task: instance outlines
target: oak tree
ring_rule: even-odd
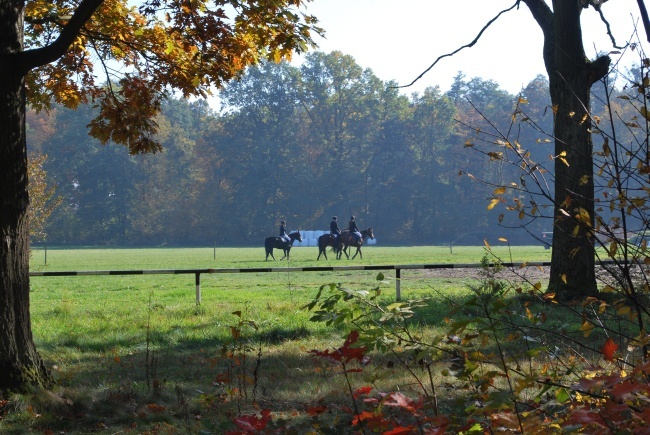
[[[137,7],[124,0],[0,0],[0,128],[0,265],[0,390],[21,389],[31,384],[48,386],[52,379],[34,344],[29,313],[29,261],[28,183],[25,129],[25,112],[27,102],[36,110],[47,109],[53,102],[70,108],[90,102],[98,109],[98,115],[89,125],[90,134],[105,143],[110,141],[127,146],[133,154],[159,151],[161,145],[153,138],[157,127],[155,119],[165,95],[172,92],[185,96],[203,97],[239,74],[247,66],[264,59],[278,61],[313,46],[311,34],[321,32],[314,17],[301,12],[308,0],[146,0]]]
[[[554,130],[555,156],[562,156],[555,160],[553,246],[549,284],[549,289],[558,293],[560,297],[571,299],[594,294],[596,290],[594,243],[594,213],[593,148],[590,130],[590,92],[592,85],[607,75],[611,61],[607,54],[598,56],[592,60],[587,57],[584,46],[581,19],[583,11],[590,8],[597,10],[606,22],[606,18],[600,7],[608,0],[515,0],[512,6],[502,11],[483,28],[472,42],[440,57],[415,80],[420,78],[441,60],[476,44],[485,30],[503,14],[519,7],[524,2],[543,33],[544,41],[542,54],[549,79],[549,86],[554,116]],[[644,2],[639,1],[640,8]]]

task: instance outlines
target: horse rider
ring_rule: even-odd
[[[290,237],[287,235],[286,226],[286,222],[283,220],[282,219],[280,226],[280,238],[284,241],[288,243],[292,242],[291,241]]]
[[[337,217],[335,215],[330,223],[330,234],[334,235],[335,240],[335,244],[339,244],[340,243],[339,238],[341,231],[338,226]]]
[[[362,235],[357,226],[354,216],[351,216],[349,224],[349,230],[350,234],[354,235],[358,244],[362,237]]]

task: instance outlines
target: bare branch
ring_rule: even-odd
[[[600,16],[601,20],[605,25],[607,30],[607,34],[609,35],[611,41],[614,48],[619,49],[623,49],[626,47],[624,46],[618,46],[613,35],[611,31],[610,25],[608,21],[605,17],[602,11],[602,8],[598,7],[593,7],[596,9]],[[642,3],[643,0],[637,0],[641,3]],[[647,27],[646,30],[647,32]]]
[[[518,7],[521,0],[516,0],[514,4],[510,7],[500,12],[485,25],[478,34],[473,41],[466,45],[460,47],[454,51],[450,53],[439,56],[432,64],[417,77],[413,81],[406,85],[401,86],[397,86],[397,88],[404,88],[412,86],[434,67],[438,62],[444,58],[452,56],[464,49],[469,48],[475,45],[478,41],[487,28],[497,20],[501,15],[514,9]]]

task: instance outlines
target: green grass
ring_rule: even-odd
[[[140,249],[99,249],[95,248],[77,249],[47,249],[47,265],[44,265],[45,251],[41,248],[33,249],[31,267],[33,271],[60,270],[127,270],[150,269],[191,269],[214,268],[293,267],[323,265],[321,266],[415,264],[456,264],[479,263],[484,253],[484,247],[455,246],[386,247],[372,245],[363,247],[364,259],[346,260],[336,260],[333,256],[328,254],[329,260],[315,261],[319,250],[315,247],[294,247],[291,252],[291,261],[264,261],[264,248],[162,248]],[[546,261],[550,259],[550,251],[540,246],[491,246],[492,252],[504,262]]]
[[[315,371],[308,350],[339,347],[343,331],[309,321],[310,314],[300,307],[310,302],[321,285],[334,282],[355,289],[369,289],[378,285],[374,271],[299,272],[286,271],[274,273],[206,274],[201,275],[202,303],[196,306],[194,275],[163,275],[31,277],[32,328],[38,348],[57,381],[56,397],[62,396],[74,402],[75,417],[59,410],[54,399],[40,405],[41,409],[21,408],[0,419],[0,432],[37,433],[48,430],[84,433],[101,429],[131,433],[169,426],[179,433],[197,431],[220,432],[225,414],[217,405],[228,387],[214,381],[225,369],[250,373],[261,342],[259,379],[255,381],[257,400],[289,413],[297,406],[344,390],[341,378]],[[367,246],[362,259],[316,261],[317,247],[294,247],[290,262],[264,262],[264,248],[111,249],[48,249],[46,266],[43,250],[34,250],[31,259],[31,271],[191,269],[365,265],[479,263],[485,251],[477,247],[416,247],[389,247]],[[445,300],[467,294],[468,280],[432,279],[421,271],[409,270],[402,273],[401,287],[403,298],[428,297],[435,299],[426,312],[417,313],[416,321],[425,333],[440,331],[447,310]],[[549,252],[540,247],[498,247],[492,251],[504,261],[548,261]],[[243,353],[251,358],[247,363],[223,357],[223,345],[232,342],[233,328],[240,328],[248,347]],[[382,284],[384,299],[391,300],[395,298],[394,271],[384,272],[390,283]],[[146,404],[164,405],[169,412],[151,412]],[[229,395],[231,407],[245,401]],[[215,404],[215,413],[208,413],[206,402]],[[201,411],[200,421],[188,416]],[[152,388],[152,377],[158,379],[158,387]],[[239,387],[252,394],[251,386]],[[397,374],[392,382],[401,382]],[[34,411],[42,416],[34,419]]]

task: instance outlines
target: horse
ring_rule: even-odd
[[[339,258],[338,249],[339,249],[340,241],[337,244],[337,239],[334,234],[322,234],[318,239],[318,243],[319,253],[317,258],[317,262],[321,255],[325,255],[324,256],[327,261],[326,248],[329,246],[333,247],[337,254],[337,259]]]
[[[350,246],[358,248],[356,252],[352,258],[353,260],[358,253],[361,259],[362,257],[361,247],[367,238],[374,239],[373,228],[371,227],[362,231],[361,230],[362,238],[357,242],[356,238],[347,230],[342,232],[341,236],[341,245],[337,253],[337,259],[340,259],[342,251],[346,256],[349,260],[350,258],[346,248],[350,247]]]
[[[276,260],[273,254],[273,249],[279,249],[283,250],[284,254],[280,261],[285,258],[289,261],[289,253],[295,240],[302,242],[302,238],[300,232],[289,233],[290,242],[285,241],[284,239],[278,236],[273,237],[269,237],[265,239],[265,243],[266,261],[268,261],[269,254],[274,260]]]

